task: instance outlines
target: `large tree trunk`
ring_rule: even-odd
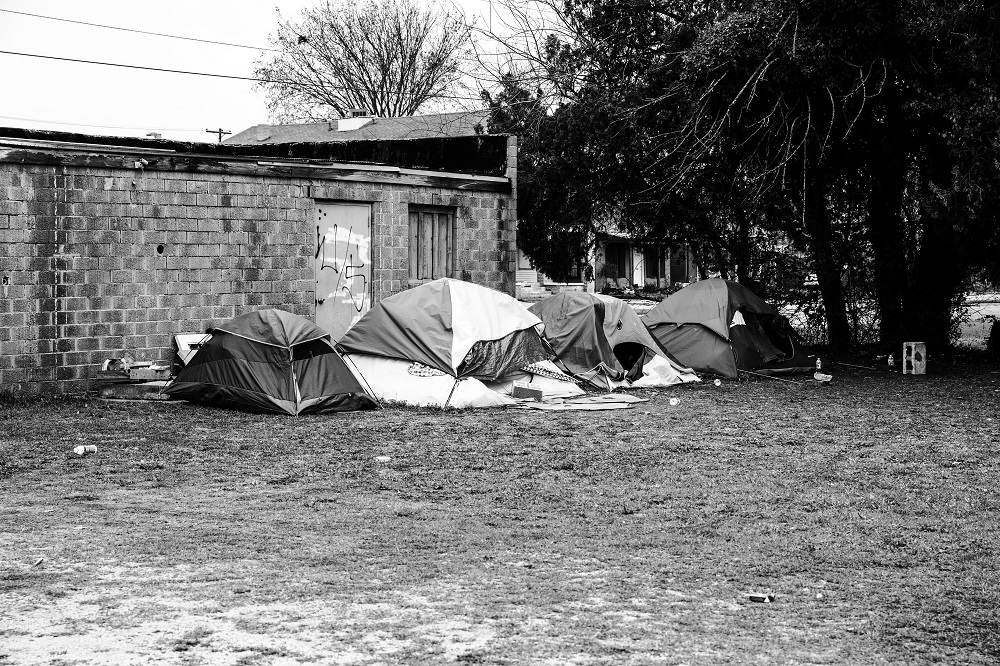
[[[810,177],[803,195],[805,228],[810,237],[810,249],[826,314],[829,348],[835,352],[845,351],[851,347],[852,339],[847,313],[845,297],[840,266],[833,243],[833,235],[828,206],[825,179],[819,168],[814,167],[810,169]]]
[[[900,104],[900,94],[895,81],[895,70],[888,64],[887,78],[876,101],[881,112],[873,114],[868,125],[868,171],[870,187],[867,203],[867,230],[873,253],[875,289],[880,318],[879,338],[883,350],[897,350],[903,338],[902,322],[904,293],[906,289],[907,262],[904,239],[903,202],[908,164],[908,151],[907,132]],[[894,42],[896,23],[895,11],[891,9],[886,18],[886,26],[892,28],[884,38],[886,44]]]
[[[752,278],[751,268],[752,264],[751,229],[751,220],[746,210],[741,206],[736,206],[735,211],[737,222],[736,255],[734,259],[736,273],[738,282],[766,300],[768,295],[758,282]]]
[[[908,341],[926,341],[929,351],[942,351],[950,345],[952,307],[955,299],[960,293],[967,270],[956,235],[954,220],[957,212],[941,209],[921,212],[922,231],[920,245],[914,261],[912,287],[907,295],[902,326],[903,337]]]
[[[921,207],[914,223],[919,225],[916,230],[910,279],[911,288],[905,291],[903,297],[902,335],[907,341],[926,341],[930,350],[941,351],[949,347],[953,304],[964,286],[968,273],[968,258],[958,230],[964,227],[970,204],[964,197],[953,191],[949,197],[942,198],[939,192],[953,190],[954,163],[949,147],[936,133],[926,142],[927,158],[920,164],[923,181]]]
[[[897,350],[903,338],[903,305],[907,271],[903,233],[902,211],[906,165],[902,155],[898,155],[899,145],[891,136],[886,136],[886,144],[874,150],[869,163],[870,167],[871,189],[868,199],[868,232],[874,258],[874,276],[880,319],[880,343],[883,349]]]

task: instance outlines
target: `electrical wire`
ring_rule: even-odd
[[[254,77],[246,77],[231,75],[187,71],[125,64],[104,62],[70,58],[36,54],[0,50],[0,54],[12,55],[70,62],[135,69],[151,71],[212,77],[259,82],[268,82],[267,80]]]
[[[0,54],[11,55],[77,63],[115,67],[159,72],[201,76],[264,83],[288,83],[262,78],[180,70],[116,63],[87,60],[37,54],[0,50]],[[482,98],[451,95],[437,95],[436,98],[479,102]],[[349,90],[345,87],[338,87],[342,90]]]
[[[280,50],[267,47],[258,47],[240,44],[173,35],[108,25],[30,13],[0,8],[0,12],[20,15],[75,24],[147,35],[218,45],[257,50],[280,52]]]
[[[0,119],[55,125],[65,125],[77,127],[97,128],[104,129],[139,130],[159,131],[184,132],[202,131],[202,128],[172,128],[141,126],[125,126],[94,124],[78,123],[31,118],[7,116],[0,115]]]

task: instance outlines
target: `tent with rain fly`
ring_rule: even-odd
[[[699,380],[692,371],[671,361],[645,328],[637,314],[623,300],[579,291],[564,291],[532,305],[530,310],[544,321],[544,337],[556,353],[557,360],[568,373],[601,389],[609,390],[619,386],[665,386]]]
[[[561,374],[548,360],[553,356],[538,333],[541,321],[514,298],[491,289],[459,280],[442,278],[396,294],[379,302],[348,330],[337,345],[348,364],[369,391],[380,398],[420,405],[462,406],[488,406],[513,403],[500,389],[509,385],[512,377],[525,376],[525,370],[539,370],[539,379],[556,381],[549,391],[582,392],[570,383],[552,378]]]
[[[668,297],[645,315],[645,324],[653,336],[676,360],[699,371],[735,379],[741,370],[765,374],[807,372],[815,370],[817,355],[803,343],[785,317],[744,286],[725,279],[711,279],[693,283]]]
[[[209,338],[164,391],[173,397],[197,403],[254,412],[296,414],[315,414],[378,408],[378,403],[362,387],[334,348],[329,335],[307,319],[281,310],[263,309],[237,317],[214,328]]]

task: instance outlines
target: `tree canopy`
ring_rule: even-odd
[[[954,303],[977,272],[998,274],[1000,235],[995,203],[1000,159],[1000,55],[995,46],[999,12],[993,3],[952,0],[570,0],[541,0],[562,22],[515,79],[521,91],[558,91],[546,104],[534,95],[533,137],[521,144],[528,174],[521,182],[521,197],[536,197],[542,183],[559,182],[555,204],[524,210],[522,239],[532,240],[571,229],[581,238],[609,216],[639,239],[673,239],[691,242],[701,262],[766,294],[781,280],[780,258],[803,257],[802,269],[817,275],[830,346],[843,349],[863,339],[862,321],[877,322],[877,338],[892,349],[906,336],[918,335],[936,347],[947,345]],[[518,94],[491,100],[494,130],[515,128],[505,111]],[[545,269],[552,253],[524,243],[522,248]],[[591,217],[573,203],[587,200]]]

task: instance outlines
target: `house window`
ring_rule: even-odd
[[[631,283],[632,270],[631,265],[631,250],[628,244],[622,243],[608,242],[605,249],[606,265],[613,274],[613,277],[617,280],[625,279],[627,283]]]
[[[656,279],[661,276],[660,267],[660,258],[658,248],[654,247],[647,247],[643,249],[644,278],[649,279]]]
[[[453,209],[440,207],[409,206],[409,276],[411,280],[429,280],[452,276],[454,260],[454,229],[455,215]]]

